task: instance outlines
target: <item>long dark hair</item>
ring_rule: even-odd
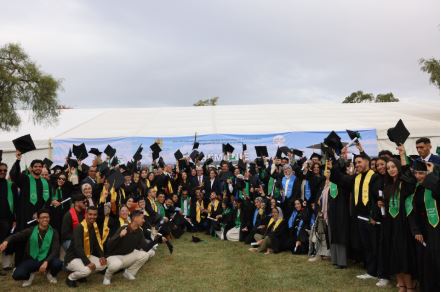
[[[398,171],[397,178],[394,182],[393,176],[392,178],[387,171],[386,169],[386,173],[384,183],[384,197],[386,201],[387,202],[388,202],[390,197],[394,195],[399,185],[400,181],[399,179],[401,175],[402,171],[401,166],[401,162],[395,158],[391,158],[386,161],[386,166],[387,168],[387,163],[392,162],[396,167]]]

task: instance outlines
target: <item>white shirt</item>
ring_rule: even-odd
[[[289,183],[291,176],[287,177],[284,189],[284,191],[285,197],[287,195]]]
[[[430,152],[429,154],[426,158],[422,158],[422,157],[420,158],[426,162],[429,162],[429,160],[432,154]]]
[[[186,199],[184,199],[183,210],[183,214],[186,216],[188,209],[188,204]]]

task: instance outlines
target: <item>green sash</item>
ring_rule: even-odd
[[[50,248],[53,236],[53,230],[51,226],[49,226],[47,231],[42,241],[41,248],[38,243],[38,239],[39,235],[38,226],[35,226],[30,237],[30,255],[33,259],[38,261],[42,261],[46,258]]]
[[[249,182],[247,181],[245,181],[245,194],[248,196],[250,196],[249,189]],[[244,199],[244,195],[242,191],[240,189],[239,192],[239,197],[240,199]]]
[[[53,194],[52,199],[53,200],[61,200],[62,198],[62,191],[61,187],[57,187],[56,192],[55,190],[55,194]]]
[[[436,203],[432,195],[432,190],[425,188],[424,195],[424,199],[425,205],[428,221],[430,225],[435,228],[439,223],[439,217],[437,208]]]
[[[436,203],[432,195],[432,191],[429,189],[425,188],[424,191],[424,200],[426,212],[429,224],[433,226],[435,228],[439,223],[439,217],[437,208]],[[415,193],[417,189],[420,184],[416,184],[415,192],[407,198],[405,202],[406,216],[409,216],[413,209],[413,201]]]
[[[11,181],[7,180],[7,199],[11,214],[12,212],[13,214],[14,206],[14,202],[13,198],[12,185],[13,183]]]
[[[337,197],[338,193],[338,188],[336,184],[331,182],[330,183],[330,193],[329,193],[332,198],[335,199]]]
[[[163,217],[165,217],[165,211],[164,206],[160,203],[158,202],[156,203],[158,208],[158,213]]]
[[[394,219],[399,214],[400,196],[401,182],[398,188],[395,192],[390,198],[389,203],[389,213]]]
[[[275,185],[275,181],[273,177],[270,177],[268,184],[267,193],[269,195],[273,194],[271,195],[276,199],[278,199],[280,196],[280,190]]]
[[[240,227],[241,223],[240,216],[240,209],[237,209],[237,213],[235,221],[235,227]]]
[[[30,174],[27,176],[29,177],[30,187],[30,202],[33,206],[34,205],[36,204],[38,200],[37,193],[36,181],[34,177]],[[43,188],[43,197],[44,201],[47,201],[49,198],[49,186],[47,180],[43,178],[41,178],[41,180]]]

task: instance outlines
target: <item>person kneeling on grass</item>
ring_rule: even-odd
[[[282,211],[280,207],[276,207],[272,209],[272,216],[268,224],[267,230],[264,235],[258,234],[256,233],[254,237],[256,241],[259,246],[258,248],[250,248],[249,250],[253,252],[265,252],[265,254],[277,253],[284,250],[283,244],[286,240],[286,224],[283,219],[283,215]]]
[[[66,279],[67,286],[72,287],[77,287],[77,281],[85,281],[88,276],[94,272],[103,271],[106,267],[107,262],[104,256],[103,246],[103,242],[96,222],[98,211],[96,207],[92,206],[92,207],[87,208],[85,219],[74,229],[73,234],[72,242],[66,253],[65,260],[66,269],[72,272],[68,276]]]
[[[109,239],[107,249],[107,268],[103,282],[104,285],[110,285],[111,281],[112,275],[121,269],[125,269],[123,276],[129,280],[135,280],[135,277],[138,271],[155,253],[152,247],[161,241],[166,241],[165,237],[157,237],[155,240],[148,243],[145,239],[143,231],[141,227],[144,223],[144,212],[140,210],[136,210],[131,213],[131,224],[120,227],[113,236]]]
[[[27,287],[31,285],[35,276],[35,272],[45,273],[49,282],[53,284],[57,283],[56,276],[62,268],[62,262],[58,259],[60,249],[59,240],[59,236],[56,230],[49,225],[50,217],[49,210],[45,209],[37,211],[37,219],[38,225],[25,229],[20,232],[10,236],[0,245],[0,252],[3,252],[10,243],[12,245],[19,242],[26,242],[25,257],[23,261],[18,265],[14,271],[12,276],[14,280],[24,280],[22,286]]]

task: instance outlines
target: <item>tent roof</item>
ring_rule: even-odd
[[[320,131],[354,129],[377,129],[378,139],[387,139],[386,130],[391,127],[401,118],[411,133],[411,137],[423,136],[434,137],[439,137],[440,126],[440,110],[439,103],[427,103],[419,104],[399,102],[394,103],[332,104],[270,104],[248,105],[224,105],[199,107],[121,108],[87,109],[70,109],[62,110],[58,123],[52,126],[34,125],[27,111],[19,111],[22,118],[22,124],[17,131],[5,132],[0,132],[0,149],[7,150],[13,148],[11,140],[21,135],[31,133],[36,143],[37,148],[47,148],[50,139],[90,138],[110,138],[135,136],[156,137],[179,136],[191,136],[196,132],[200,134],[258,134],[297,131]]]

